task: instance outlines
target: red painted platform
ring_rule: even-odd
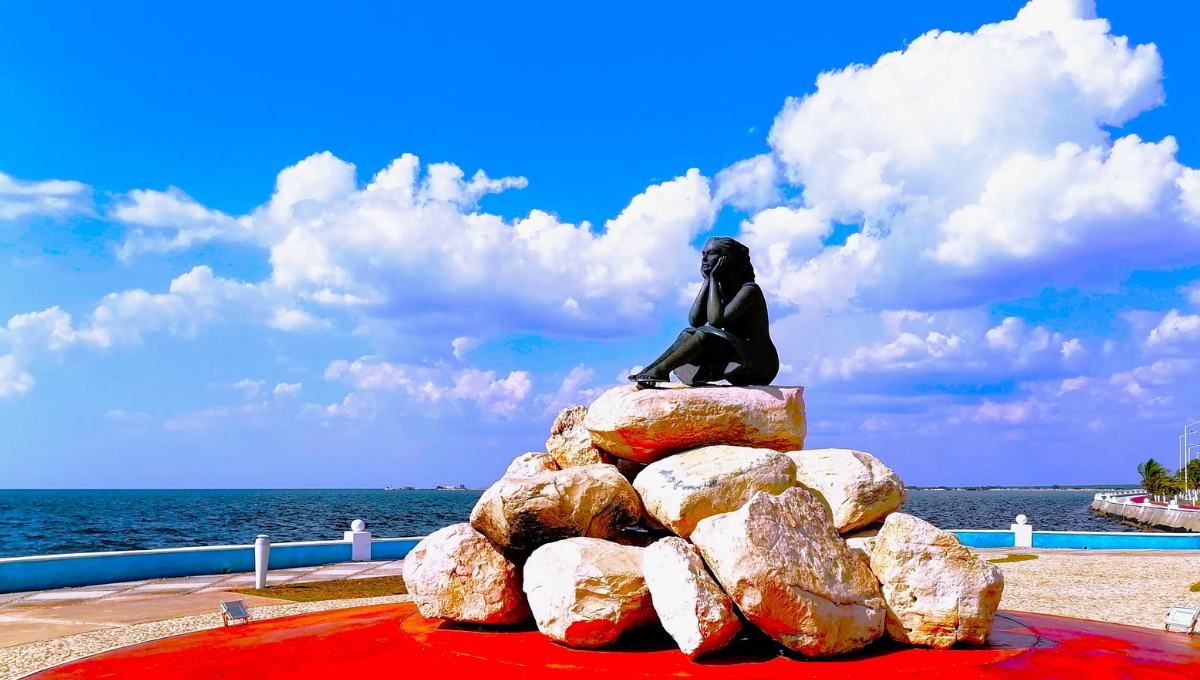
[[[644,630],[636,642],[596,651],[573,650],[554,644],[533,629],[503,630],[464,627],[423,618],[410,603],[350,609],[256,622],[243,626],[204,631],[129,647],[74,662],[30,676],[39,679],[229,679],[292,680],[354,678],[606,678],[679,677],[725,679],[760,678],[818,679],[825,678],[1083,678],[1088,680],[1200,678],[1200,638],[1131,627],[1043,615],[999,612],[987,646],[940,651],[906,647],[880,640],[862,653],[820,661],[782,654],[778,646],[765,637],[745,636],[719,654],[692,664],[659,628]]]
[[[1137,504],[1146,504],[1146,495],[1136,496],[1132,497],[1131,502]],[[1200,510],[1200,506],[1197,506],[1184,504],[1177,506],[1181,509],[1192,510]],[[1154,501],[1150,501],[1149,505],[1165,508],[1168,507],[1168,503]]]

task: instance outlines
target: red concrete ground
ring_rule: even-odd
[[[242,679],[293,680],[349,678],[602,678],[688,677],[695,678],[841,678],[874,677],[975,679],[980,678],[1084,678],[1088,680],[1200,678],[1200,638],[1139,628],[1042,615],[1000,612],[987,647],[940,651],[903,647],[882,640],[861,654],[816,661],[781,654],[777,645],[762,637],[742,638],[721,654],[698,663],[689,662],[661,631],[639,635],[640,642],[600,651],[573,650],[554,644],[533,629],[499,631],[457,626],[421,617],[410,603],[343,610],[252,623],[242,626],[204,631],[125,648],[61,666],[29,677],[39,679]]]

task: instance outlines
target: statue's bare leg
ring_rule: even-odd
[[[664,382],[669,381],[671,371],[682,365],[696,362],[703,353],[704,335],[690,330],[686,330],[680,334],[675,343],[649,366],[640,373],[629,378],[640,383]]]
[[[673,367],[664,371],[660,370],[660,365],[690,339],[694,337],[695,331],[690,328],[681,332],[675,341],[661,354],[638,374],[629,376],[630,380],[642,378],[646,380],[669,380],[669,374]]]

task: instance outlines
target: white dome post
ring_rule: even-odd
[[[350,525],[351,530],[344,532],[344,541],[351,543],[351,561],[371,561],[371,546],[372,536],[370,532],[366,530],[366,523],[360,519],[355,519]]]
[[[1015,522],[1009,526],[1014,535],[1014,548],[1032,548],[1032,525],[1027,523],[1027,518],[1024,514],[1020,514],[1015,517]]]

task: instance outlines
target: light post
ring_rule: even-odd
[[[1193,492],[1187,488],[1189,484],[1188,479],[1189,471],[1187,467],[1191,461],[1191,450],[1200,449],[1200,443],[1196,444],[1189,444],[1184,451],[1185,460],[1184,475],[1185,495],[1192,500],[1197,500],[1193,496]]]
[[[1178,469],[1184,469],[1184,436],[1185,435],[1181,434],[1178,439],[1178,447],[1177,460],[1179,467]]]
[[[1197,434],[1197,430],[1190,430],[1188,429],[1200,424],[1200,420],[1187,424],[1183,429],[1181,452],[1183,455],[1184,483],[1185,487],[1185,494],[1188,484],[1188,474],[1187,465],[1190,461],[1190,448],[1188,444],[1188,434]]]

